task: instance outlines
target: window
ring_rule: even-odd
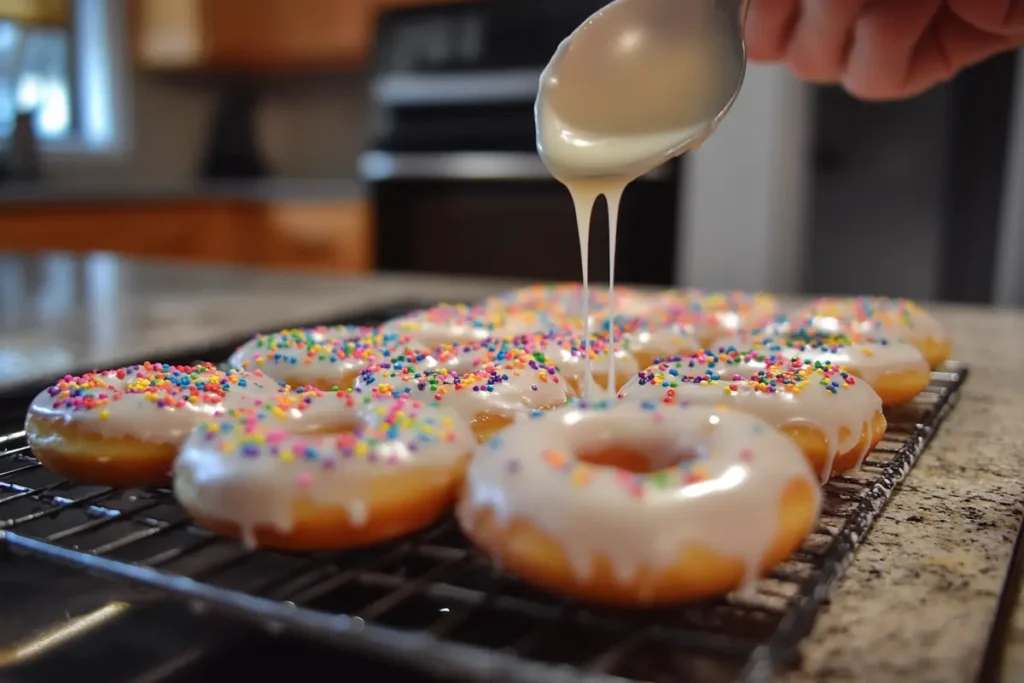
[[[0,143],[12,132],[18,114],[30,115],[35,134],[44,150],[111,151],[122,141],[114,119],[115,99],[114,78],[123,49],[112,39],[122,30],[124,3],[117,0],[35,0],[35,4],[0,0]],[[40,18],[29,17],[26,6],[44,14]]]
[[[71,30],[64,26],[37,26],[27,23],[0,19],[0,80],[0,128],[6,137],[13,128],[16,116],[20,113],[32,115],[36,136],[42,141],[67,140],[74,136],[75,128],[72,100],[73,81],[71,77],[70,56]]]

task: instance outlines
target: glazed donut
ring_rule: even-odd
[[[807,363],[841,367],[868,383],[880,397],[884,406],[894,406],[907,403],[928,387],[930,380],[930,366],[918,348],[906,342],[803,330],[776,336],[741,335],[716,341],[714,348],[721,351],[733,348],[741,351],[752,350],[747,356],[748,361],[762,366],[774,362],[768,356],[784,360],[799,359]]]
[[[917,347],[927,360],[932,369],[940,367],[949,357],[952,343],[940,322],[921,306],[910,300],[884,297],[861,297],[841,298],[827,297],[815,300],[796,317],[798,326],[815,328],[829,333],[844,332],[905,341]]]
[[[424,357],[426,349],[417,345],[411,338],[379,332],[373,328],[345,326],[285,330],[271,335],[258,335],[237,349],[228,361],[232,367],[244,370],[261,370],[269,376],[293,387],[313,386],[324,390],[347,389],[351,388],[358,373],[373,362],[397,355]]]
[[[405,398],[387,401],[362,400],[350,393],[311,390],[278,396],[260,409],[235,411],[201,423],[186,442],[174,467],[174,494],[197,523],[221,535],[242,539],[248,546],[293,551],[341,549],[372,544],[399,537],[432,524],[452,505],[475,442],[470,428],[454,413]]]
[[[531,355],[535,355],[554,365],[577,397],[594,398],[588,394],[588,383],[592,380],[594,389],[612,394],[639,371],[640,365],[621,339],[617,339],[613,348],[607,335],[599,332],[585,340],[582,334],[574,332],[558,332],[546,334],[526,335],[514,338],[511,342]],[[613,352],[614,358],[615,376],[613,382],[609,382]]]
[[[627,400],[661,403],[726,404],[758,416],[790,436],[806,456],[824,483],[830,475],[857,469],[867,455],[883,437],[886,427],[881,400],[868,384],[857,380],[842,368],[775,358],[762,367],[753,366],[744,355],[734,351],[726,354],[706,352],[690,356],[668,358],[642,372],[620,391],[620,397]]]
[[[682,290],[662,294],[657,312],[653,319],[656,325],[674,324],[692,332],[703,346],[708,346],[721,337],[763,328],[780,314],[780,305],[774,296],[763,293],[725,292],[704,292],[697,290]]]
[[[607,388],[607,350],[614,339],[619,352],[616,363],[617,387],[630,378],[623,375],[649,366],[658,358],[695,353],[704,348],[696,337],[675,325],[656,325],[644,318],[616,317],[613,322],[602,314],[595,314],[591,319],[591,341],[598,340],[593,345],[594,353],[597,358],[593,371],[600,377],[599,386]],[[563,319],[558,325],[553,325],[550,334],[569,341],[570,365],[574,363],[573,359],[581,355],[583,323],[580,319],[569,320]],[[529,341],[517,336],[514,343],[530,345]],[[579,378],[579,373],[573,374],[571,370],[567,373],[575,383]],[[565,349],[559,349],[557,356],[565,358]],[[547,351],[550,345],[542,342],[538,345]],[[579,354],[571,352],[576,346],[580,347]],[[623,364],[620,371],[620,359]]]
[[[468,468],[456,515],[465,534],[504,570],[552,592],[599,603],[626,606],[652,606],[717,596],[751,582],[793,553],[815,526],[821,497],[814,474],[792,441],[756,417],[723,407],[662,405],[614,401],[566,407],[512,426],[488,444],[479,447]]]
[[[641,318],[617,319],[614,326],[616,337],[621,339],[623,350],[634,358],[639,369],[649,367],[659,358],[697,353],[702,349],[702,344],[695,336],[674,325],[660,326]],[[608,335],[608,322],[599,329],[599,334]]]
[[[26,420],[27,439],[36,457],[49,469],[76,482],[121,487],[162,486],[170,481],[171,466],[183,441],[201,419],[232,409],[258,406],[284,390],[278,383],[259,372],[219,371],[212,365],[174,366],[157,363],[147,363],[113,370],[65,377],[36,396],[29,408]]]
[[[557,369],[540,357],[520,348],[504,345],[506,350],[499,358],[483,361],[464,371],[453,370],[443,367],[436,369],[423,369],[421,365],[394,361],[373,365],[364,370],[356,380],[355,391],[376,398],[392,398],[404,396],[450,408],[469,423],[478,441],[485,441],[517,419],[540,410],[547,410],[562,406],[575,395],[569,384],[563,380]]]
[[[655,296],[627,286],[617,285],[614,291],[614,301],[605,287],[589,286],[589,298],[584,296],[584,289],[581,283],[560,283],[556,284],[537,284],[497,295],[486,300],[485,307],[497,310],[530,311],[543,311],[555,317],[581,318],[585,309],[593,313],[607,312],[613,303],[616,316],[631,317],[641,317],[652,312],[657,300]]]
[[[463,304],[441,304],[437,306],[412,312],[382,324],[381,331],[385,334],[392,334],[412,338],[424,346],[432,348],[445,344],[464,343],[483,340],[495,336],[501,336],[501,331],[496,323],[495,315],[480,308]]]

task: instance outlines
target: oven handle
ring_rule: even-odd
[[[359,159],[359,173],[365,182],[379,182],[393,180],[489,180],[540,181],[553,180],[550,173],[535,153],[519,152],[479,152],[399,153],[371,150],[364,153]],[[639,180],[664,180],[668,175],[668,166],[660,166],[644,176]]]

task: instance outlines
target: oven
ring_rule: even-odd
[[[574,209],[568,191],[550,176],[535,152],[533,109],[541,71],[563,37],[603,4],[599,1],[514,0],[394,10],[382,16],[372,69],[373,116],[371,142],[360,160],[360,171],[374,201],[378,234],[377,265],[379,269],[530,278],[540,280],[577,280],[582,276]],[[681,165],[673,161],[640,179],[627,190],[621,209],[616,275],[622,281],[667,285],[674,281]],[[607,212],[596,210],[591,232],[590,272],[595,280],[608,279]]]

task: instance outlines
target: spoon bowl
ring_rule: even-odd
[[[563,41],[542,75],[536,110],[538,152],[555,177],[637,176],[699,144],[711,134],[733,104],[743,83],[746,67],[746,52],[742,31],[748,0],[616,0],[597,12]]]

